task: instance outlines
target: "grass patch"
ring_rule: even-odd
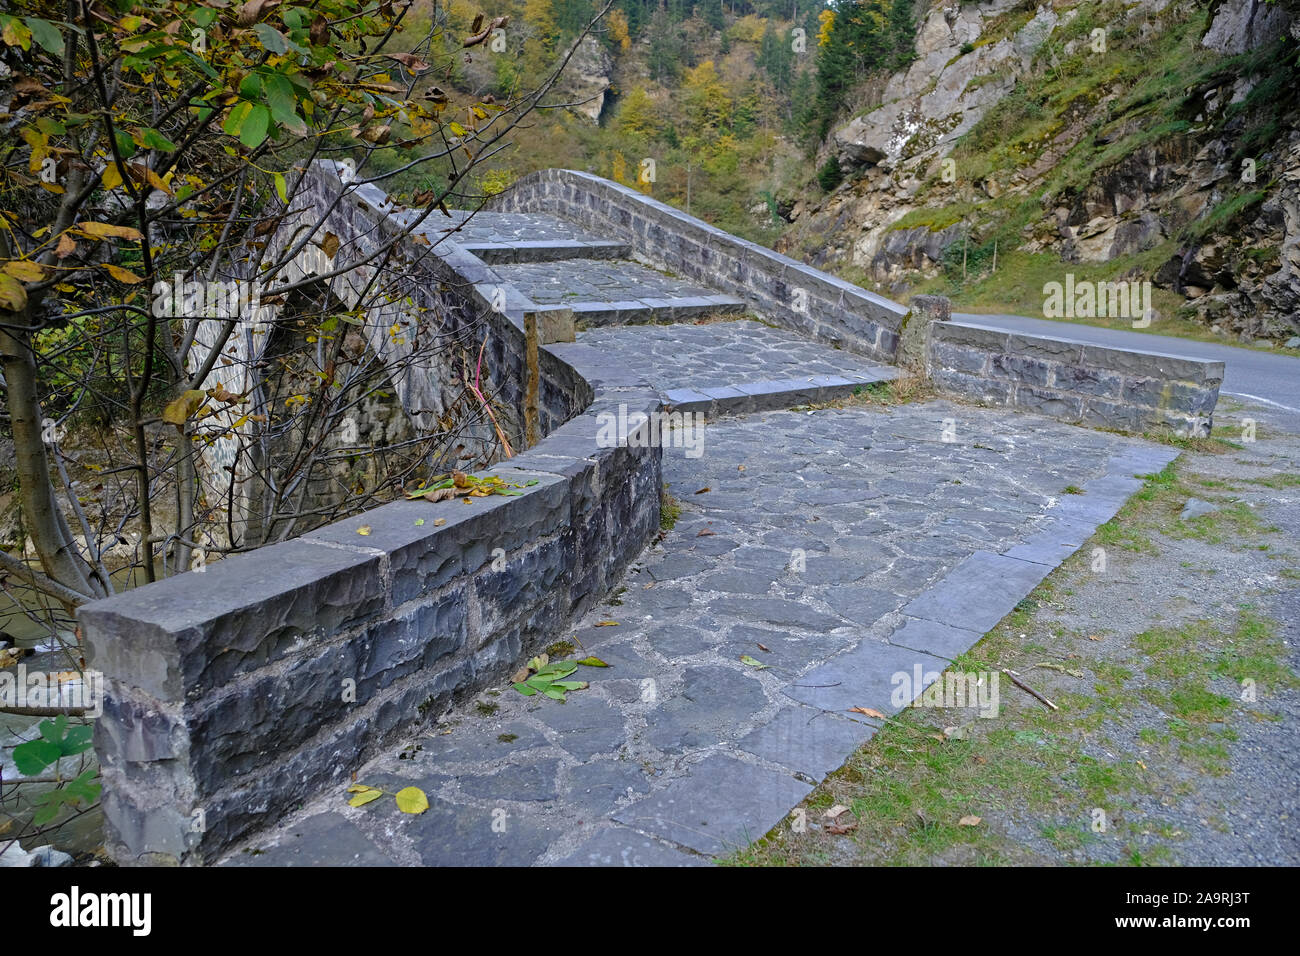
[[[673,528],[680,517],[682,509],[681,503],[666,490],[662,490],[661,495],[661,514],[660,525],[661,531],[667,532]]]

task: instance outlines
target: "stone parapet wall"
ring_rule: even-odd
[[[962,398],[993,405],[1010,406],[1079,424],[1131,433],[1172,431],[1191,436],[1208,436],[1224,370],[1223,362],[1199,360],[1150,352],[1104,347],[1068,339],[1018,333],[970,322],[944,321],[930,323],[927,344],[927,373],[938,389]]]
[[[102,769],[106,847],[120,864],[210,863],[329,787],[344,793],[352,772],[382,749],[486,686],[501,683],[522,659],[535,653],[605,594],[659,528],[662,449],[632,440],[613,447],[599,440],[602,414],[651,415],[662,403],[638,374],[583,346],[557,343],[538,350],[540,442],[492,469],[519,487],[516,494],[440,502],[398,501],[323,527],[296,539],[251,551],[81,607],[78,618],[91,667],[105,674],[104,714],[95,723],[95,745]],[[407,272],[428,276],[421,286],[480,340],[486,317],[489,361],[502,396],[522,404],[528,364],[522,313],[487,311],[479,285],[493,283],[481,261],[450,242],[431,252],[404,248]],[[392,228],[385,196],[373,187],[360,187],[329,214],[342,243],[370,241]],[[314,186],[329,192],[327,174]]]
[[[594,232],[627,241],[636,257],[650,265],[709,285],[743,299],[761,316],[818,340],[883,361],[893,361],[898,349],[899,333],[906,310],[898,304],[752,242],[740,239],[630,188],[591,174],[552,168],[525,176],[493,200],[489,208],[505,212],[548,212],[561,215]]]

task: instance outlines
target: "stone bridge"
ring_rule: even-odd
[[[881,724],[863,711],[895,714],[999,621],[1177,452],[1135,436],[1163,428],[1207,431],[1223,365],[996,331],[947,319],[943,300],[919,299],[908,309],[716,229],[625,187],[582,173],[552,170],[526,177],[484,211],[425,222],[403,253],[415,308],[445,333],[489,334],[492,371],[521,451],[490,469],[520,486],[520,495],[440,502],[404,501],[81,608],[79,618],[93,667],[105,672],[108,697],[96,730],[109,849],[120,862],[406,864],[703,864],[763,835]],[[304,193],[329,210],[342,255],[359,255],[411,215],[373,186],[340,182],[331,163],[308,170]],[[554,656],[599,657],[565,702],[517,693],[507,679],[522,662],[550,645]],[[404,815],[388,799],[352,808],[346,790],[354,781],[391,792],[413,784],[429,795],[430,810]],[[886,406],[860,400],[901,373],[926,376],[940,397]],[[404,384],[436,407],[446,371],[432,364]],[[654,432],[664,413],[701,413],[672,419],[673,431]],[[920,677],[900,697],[897,674]]]

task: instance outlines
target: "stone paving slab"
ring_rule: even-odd
[[[1120,505],[1136,475],[1159,470],[1177,452],[1113,434],[1088,431],[1038,417],[937,401],[886,409],[857,407],[775,412],[708,424],[701,458],[665,448],[664,479],[683,509],[675,527],[631,566],[617,589],[572,628],[575,656],[598,655],[610,668],[579,668],[590,685],[564,703],[495,688],[447,715],[435,729],[364,767],[357,780],[390,791],[413,784],[427,791],[432,808],[419,816],[400,814],[389,797],[362,808],[348,807],[345,792],[326,794],[259,841],[259,861],[388,860],[405,865],[668,865],[703,862],[762,835],[874,731],[877,722],[848,708],[898,711],[897,675],[914,675],[913,696],[980,636],[997,609],[982,595],[996,574],[1000,606],[1017,601],[1058,561],[1053,553],[1031,562],[1008,554],[1059,535],[1074,540]],[[962,594],[984,615],[950,616]]]
[[[571,260],[558,262],[510,264],[497,267],[498,274],[531,300],[539,304],[570,306],[575,303],[651,302],[693,298],[703,300],[695,304],[706,306],[712,304],[706,297],[716,296],[715,290],[668,275],[630,261]]]
[[[836,349],[751,319],[698,324],[686,324],[590,329],[581,333],[577,339],[629,364],[644,367],[651,382],[661,389],[689,389],[698,391],[707,387],[761,382],[794,381],[815,385],[857,382],[856,376],[879,374],[882,366],[854,353]]]
[[[609,238],[589,232],[571,221],[555,215],[540,213],[507,213],[488,211],[471,212],[462,210],[452,210],[450,219],[436,214],[425,220],[430,240],[444,234],[453,241],[466,246],[474,245],[521,246],[545,242],[559,243],[566,242],[607,243]]]

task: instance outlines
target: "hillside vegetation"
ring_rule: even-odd
[[[701,218],[900,299],[924,290],[946,293],[962,308],[1042,314],[1044,286],[1071,273],[1080,281],[1151,280],[1157,332],[1284,342],[1300,332],[1300,106],[1293,2],[1151,0],[1035,3],[1004,0],[943,6],[921,0],[839,0],[821,8],[781,2],[661,3],[615,0],[575,51],[574,42],[605,7],[590,0],[527,0],[483,5],[457,0],[415,12],[445,24],[448,43],[468,33],[476,15],[511,17],[496,44],[465,53],[450,76],[431,78],[468,102],[486,95],[503,101],[544,81],[556,61],[572,51],[564,76],[489,171],[465,187],[466,197],[495,192],[526,171],[553,166],[580,168],[632,185]],[[412,195],[443,183],[427,172],[400,187]]]

